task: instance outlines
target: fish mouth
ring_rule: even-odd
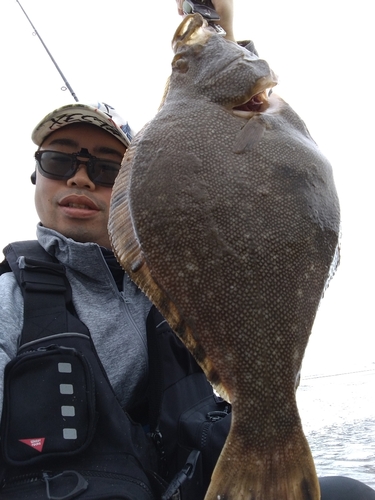
[[[232,110],[234,114],[238,114],[239,116],[243,116],[250,113],[251,114],[263,112],[268,108],[268,98],[272,92],[270,88],[269,90],[265,90],[253,96],[246,102],[238,106],[233,107]],[[242,113],[235,113],[237,112],[244,112]]]
[[[277,79],[273,73],[273,72],[267,77],[261,78],[256,84],[250,97],[240,104],[236,104],[232,109],[232,113],[243,118],[249,118],[256,114],[265,112],[269,106],[269,98],[272,93],[272,89],[277,83]]]

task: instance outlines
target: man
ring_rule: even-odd
[[[41,244],[66,265],[68,278],[72,284],[73,300],[79,317],[90,329],[111,382],[121,401],[125,406],[138,384],[143,384],[147,369],[147,351],[144,337],[146,317],[150,309],[150,303],[127,281],[130,291],[123,294],[137,297],[138,302],[134,316],[130,322],[134,326],[132,331],[113,333],[113,325],[128,315],[122,311],[115,311],[116,307],[109,305],[105,317],[102,311],[89,311],[85,298],[90,279],[95,280],[100,268],[106,268],[105,261],[107,257],[111,266],[116,267],[112,254],[104,249],[110,249],[107,227],[111,189],[130,138],[130,129],[125,129],[125,133],[111,121],[104,106],[99,103],[98,110],[80,104],[64,107],[46,117],[33,131],[33,140],[39,147],[36,157],[37,164],[35,198],[35,205],[41,222],[38,228],[38,238]],[[92,276],[82,285],[74,274],[87,260],[91,261]],[[8,298],[13,307],[21,306],[22,300],[18,287],[14,287]],[[4,362],[9,361],[16,353],[19,331],[10,344]],[[120,355],[127,360],[127,368],[117,366],[112,359]],[[133,375],[127,378],[126,386],[121,384],[121,378],[128,372]],[[17,313],[16,324],[19,329],[22,325],[22,318]],[[8,333],[14,330],[10,323],[14,318],[8,316]],[[105,179],[99,178],[103,174],[102,165],[108,168]],[[110,313],[113,323],[110,327],[107,318]],[[107,280],[112,286],[112,277],[108,272]],[[77,255],[69,248],[73,246],[77,249]],[[79,153],[76,159],[68,155]],[[96,288],[94,283],[90,288],[92,293]],[[101,294],[101,286],[97,286],[97,293]],[[117,302],[124,302],[119,295]],[[122,374],[117,373],[121,368]]]
[[[207,441],[207,460],[189,452],[196,446],[188,426],[185,443],[180,443],[178,437],[178,419],[198,403],[204,408],[195,427],[205,424],[218,426],[215,422],[204,422],[207,412],[221,410],[224,417],[229,412],[227,403],[217,400],[200,369],[145,296],[124,273],[111,252],[107,228],[111,191],[125,151],[131,140],[131,129],[112,108],[101,103],[91,106],[78,103],[54,110],[35,127],[32,138],[38,149],[35,155],[36,169],[31,178],[35,186],[35,204],[40,221],[37,230],[38,242],[55,263],[63,264],[71,295],[64,310],[38,329],[38,335],[29,338],[28,325],[38,323],[42,313],[37,310],[37,319],[29,317],[28,311],[46,304],[46,315],[60,305],[51,305],[55,295],[47,288],[35,302],[35,308],[28,304],[33,298],[24,291],[28,285],[19,282],[29,264],[27,251],[20,256],[26,264],[23,268],[2,274],[0,281],[1,310],[0,315],[0,371],[7,367],[7,373],[0,383],[0,397],[5,400],[2,422],[2,445],[4,459],[0,465],[3,480],[0,495],[8,499],[92,497],[137,500],[159,498],[163,492],[166,498],[174,498],[182,481],[183,498],[203,498],[211,472],[229,428],[229,417],[214,442]],[[37,358],[53,345],[62,345],[61,334],[64,338],[63,348],[81,350],[90,362],[96,399],[95,405],[88,396],[87,408],[95,407],[98,416],[83,423],[76,418],[79,408],[74,401],[60,403],[68,394],[59,395],[58,404],[50,404],[53,389],[46,385],[46,379],[54,382],[55,374],[46,370],[38,376],[35,364],[31,364],[24,378],[17,379],[18,373],[13,366],[20,342],[34,345],[30,355]],[[230,7],[227,15],[222,15],[227,32],[232,15]],[[83,337],[89,334],[94,348],[88,349]],[[83,426],[89,429],[78,448],[75,443],[84,433]],[[16,384],[26,388],[22,394],[13,389]],[[44,266],[33,260],[30,269]],[[74,365],[65,359],[57,365]],[[46,431],[48,415],[51,427],[57,427]],[[55,386],[69,386],[58,381]],[[44,344],[45,329],[49,334]]]
[[[20,401],[12,391],[15,371],[14,365],[21,336],[27,335],[33,311],[24,311],[27,294],[23,295],[15,273],[6,272],[0,276],[0,365],[2,373],[7,365],[7,376],[0,378],[0,397],[5,399],[2,427],[3,460],[0,465],[2,476],[0,498],[13,499],[81,498],[143,500],[176,498],[179,485],[184,500],[203,499],[210,475],[230,425],[230,407],[214,396],[200,369],[149,302],[122,271],[111,252],[107,228],[111,189],[132,136],[129,126],[110,106],[99,103],[93,106],[77,103],[54,110],[35,127],[32,138],[38,148],[36,155],[36,171],[31,175],[35,187],[35,204],[40,220],[37,230],[38,243],[53,260],[51,265],[62,264],[72,294],[66,301],[67,329],[52,330],[37,350],[29,347],[22,352],[32,359],[32,369],[20,374],[21,386],[31,380],[30,387],[36,389],[23,413],[19,409]],[[87,403],[95,408],[86,426],[90,431],[78,450],[74,444],[83,429],[67,424],[82,407],[81,401],[61,406],[64,439],[56,438],[44,460],[43,454],[49,443],[40,435],[23,435],[13,443],[9,437],[18,433],[17,420],[23,430],[31,420],[34,427],[50,415],[51,427],[55,420],[55,407],[49,407],[50,393],[42,390],[48,378],[55,379],[53,370],[33,380],[37,362],[56,351],[55,343],[69,351],[79,345],[89,363],[97,401]],[[221,0],[214,3],[222,18],[222,25],[232,39],[232,1]],[[30,263],[27,259],[19,260],[20,275],[26,270],[32,274],[39,261]],[[69,398],[69,384],[59,384],[62,398]],[[47,313],[55,293],[45,293]],[[204,446],[201,441],[203,432],[211,437]],[[74,440],[65,431],[76,431]],[[358,495],[346,499],[366,500]],[[68,364],[64,358],[62,373]],[[214,411],[216,418],[206,419]],[[91,375],[85,372],[85,377],[91,381]]]
[[[61,459],[65,452],[82,459],[81,449],[88,448],[86,462],[93,460],[88,468],[104,473],[119,474],[110,458],[116,452],[118,464],[124,459],[123,469],[128,469],[147,492],[145,499],[154,497],[147,478],[132,471],[127,456],[118,454],[117,445],[128,453],[133,441],[142,441],[142,448],[149,448],[143,428],[138,440],[139,429],[133,428],[129,418],[124,422],[121,407],[130,412],[135,404],[144,398],[148,373],[148,359],[146,333],[146,320],[151,308],[149,301],[126,277],[111,253],[107,227],[111,190],[125,151],[131,139],[131,132],[126,122],[122,122],[113,109],[105,105],[89,106],[80,104],[63,107],[52,112],[35,128],[32,138],[39,147],[35,155],[37,168],[31,179],[36,184],[35,202],[40,221],[37,232],[39,244],[63,266],[70,285],[72,297],[69,307],[73,310],[72,321],[57,325],[58,331],[75,331],[82,333],[88,328],[99,362],[92,360],[89,370],[95,372],[91,386],[104,387],[101,371],[102,364],[111,388],[100,397],[95,390],[97,402],[85,402],[83,407],[74,401],[68,405],[62,401],[58,406],[65,409],[57,412],[62,422],[76,421],[63,427],[62,433],[73,428],[78,437],[85,432],[81,423],[62,413],[70,408],[71,416],[93,406],[100,415],[97,422],[88,422],[89,434],[77,449],[71,446],[75,439],[67,439],[49,449],[49,433],[45,429],[46,412],[40,414],[39,409],[45,407],[54,395],[43,389],[43,380],[35,379],[34,384],[46,393],[46,400],[38,398],[37,390],[26,418],[31,421],[40,419],[43,423],[39,436],[36,430],[15,439],[8,438],[19,431],[12,424],[21,412],[11,404],[20,406],[22,402],[13,403],[14,399],[6,397],[2,420],[3,430],[3,453],[6,459],[1,469],[5,480],[0,495],[10,498],[49,498],[49,487],[56,497],[66,498],[75,491],[75,484],[66,486],[66,482],[75,479],[66,474],[67,469],[77,471],[80,487],[85,494],[87,473],[82,473],[82,466],[71,458],[65,464]],[[9,361],[15,358],[21,335],[25,336],[32,323],[23,307],[24,298],[13,273],[4,273],[0,279],[0,294],[2,303],[0,364],[2,372]],[[29,450],[38,438],[44,438],[40,454],[46,453],[47,460],[35,466]],[[25,475],[33,475],[35,487],[20,491],[15,485]],[[91,481],[95,490],[104,489],[102,498],[120,493],[115,489],[107,489],[97,481]],[[129,495],[117,497],[135,500],[142,497],[141,492],[129,490]],[[118,490],[127,490],[132,487],[124,481],[118,483]],[[112,389],[118,399],[107,403],[107,395]],[[2,376],[0,395],[13,393],[4,386]],[[121,436],[135,434],[129,441],[121,445]],[[76,315],[83,324],[69,328]],[[148,458],[135,452],[132,457],[143,462]],[[26,449],[20,453],[16,448],[20,438]],[[28,377],[32,377],[37,368],[32,364]],[[114,445],[108,445],[119,433],[119,441]],[[23,433],[29,422],[22,421],[20,425]],[[49,412],[53,421],[56,410],[54,406]],[[10,376],[4,380],[11,385],[15,377]],[[52,469],[53,473],[42,477],[48,467]],[[107,459],[96,458],[99,451]],[[107,429],[101,439],[99,434],[103,428]],[[52,334],[57,332],[48,325],[48,331]],[[84,354],[89,360],[90,350]],[[106,414],[109,403],[111,414]],[[54,376],[46,372],[45,378]],[[100,428],[100,432],[95,430],[95,424]],[[46,294],[46,301],[53,300]]]

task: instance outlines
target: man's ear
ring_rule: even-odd
[[[31,175],[30,180],[31,178],[31,182],[34,186],[36,183],[36,171],[34,171]]]

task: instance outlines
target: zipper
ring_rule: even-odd
[[[137,333],[138,337],[142,342],[145,352],[148,353],[148,349],[146,337],[147,337],[147,333],[146,331],[144,336],[139,327],[134,320],[129,306],[132,302],[132,300],[125,296],[125,295],[124,291],[120,292],[120,293],[124,306],[126,313],[126,318],[129,322],[129,323],[136,333]]]
[[[167,472],[166,467],[167,463],[165,450],[163,442],[163,437],[158,427],[155,430],[149,433],[150,438],[151,438],[155,445],[157,452],[159,460],[159,472],[162,477],[166,477],[165,476]]]
[[[42,476],[41,474],[29,473],[30,474],[26,474],[18,476],[11,477],[10,479],[3,479],[1,487],[1,489],[9,487],[20,486],[36,482],[42,480]]]
[[[230,412],[230,406],[226,405],[223,410],[212,411],[206,414],[206,421],[202,424],[201,435],[200,445],[202,450],[206,447],[207,443],[208,434],[212,424],[222,419],[227,416]]]

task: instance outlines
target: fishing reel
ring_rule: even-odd
[[[227,35],[225,31],[220,25],[216,24],[220,19],[220,18],[213,6],[211,0],[184,0],[183,5],[183,10],[185,14],[199,13],[218,33],[224,36]]]

